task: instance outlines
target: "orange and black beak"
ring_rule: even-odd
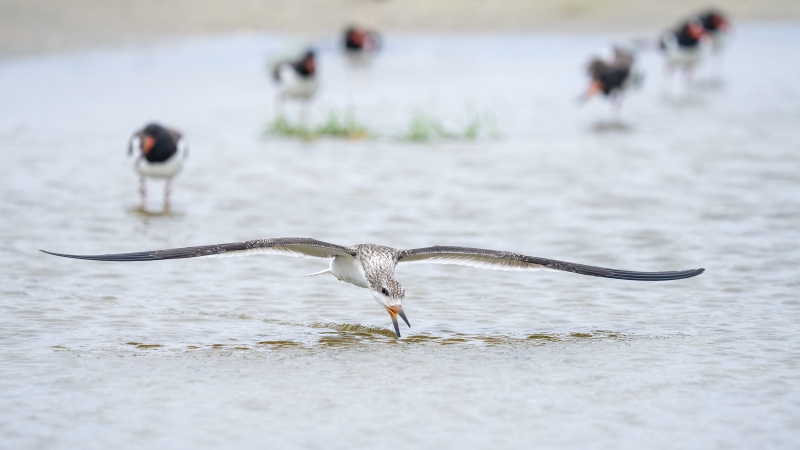
[[[707,33],[701,24],[696,22],[689,23],[688,32],[691,37],[695,39],[699,39]]]
[[[603,91],[603,85],[601,81],[597,80],[592,82],[584,93],[578,97],[577,101],[581,104],[589,100],[591,97],[600,93]]]
[[[144,155],[147,155],[155,145],[155,138],[151,136],[147,135],[143,135],[141,147]]]
[[[715,22],[718,28],[724,32],[730,32],[730,22],[723,17],[721,16],[716,16],[715,18]]]
[[[401,305],[395,305],[386,307],[387,311],[390,315],[394,326],[397,337],[401,337],[397,317],[399,315],[407,325],[410,329],[410,324],[405,314]]]
[[[357,46],[362,47],[364,46],[364,39],[366,35],[367,34],[363,31],[359,30],[354,30],[352,34],[351,35],[351,39]]]

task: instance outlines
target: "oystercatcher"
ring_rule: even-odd
[[[156,123],[150,123],[133,135],[129,142],[128,154],[135,156],[134,167],[140,176],[140,186],[139,190],[142,210],[146,208],[146,177],[165,179],[164,190],[164,209],[169,210],[172,178],[182,169],[184,160],[188,153],[188,147],[186,141],[179,132],[162,126]]]
[[[278,84],[279,90],[276,103],[276,107],[279,116],[282,115],[282,105],[286,98],[300,100],[305,104],[301,115],[305,117],[305,108],[306,104],[316,92],[318,88],[318,84],[316,75],[317,69],[316,59],[314,50],[308,49],[299,59],[292,61],[282,61],[275,65],[272,72],[274,81]]]
[[[726,37],[730,30],[730,23],[726,16],[719,11],[714,9],[710,9],[700,14],[698,17],[706,33],[710,37],[711,47],[713,52],[719,52],[722,48]]]
[[[362,64],[371,60],[381,48],[382,41],[380,36],[377,32],[368,30],[355,26],[350,26],[344,30],[343,37],[343,47],[346,55],[351,62],[358,64]]]
[[[591,80],[588,89],[579,97],[579,101],[585,101],[595,95],[602,94],[613,101],[617,114],[621,106],[624,93],[633,86],[640,86],[643,80],[643,75],[634,69],[635,55],[632,51],[614,46],[612,59],[593,58],[586,69]]]
[[[701,39],[707,34],[700,19],[696,18],[691,18],[680,25],[676,28],[663,33],[659,39],[659,47],[666,58],[665,72],[666,76],[666,80],[668,83],[673,70],[678,69],[682,71],[686,80],[687,88],[692,76],[692,71],[701,58]]]
[[[714,65],[712,69],[715,73],[714,77],[718,82],[722,77],[722,51],[725,45],[730,32],[731,25],[727,17],[717,10],[711,9],[700,14],[699,18],[709,39],[712,59],[713,57]]]

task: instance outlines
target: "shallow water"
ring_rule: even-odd
[[[613,40],[612,36],[390,36],[388,48],[370,70],[353,72],[333,51],[321,55],[323,87],[310,115],[313,122],[350,106],[359,120],[385,137],[401,135],[415,111],[429,111],[456,129],[476,114],[493,116],[501,136],[470,142],[403,143],[395,139],[301,142],[262,137],[273,115],[273,93],[264,62],[286,49],[286,38],[256,35],[201,38],[149,48],[0,60],[0,234],[0,448],[364,448],[793,448],[800,439],[800,268],[800,59],[800,26],[740,27],[726,57],[723,84],[709,83],[707,66],[690,92],[663,96],[657,55],[642,55],[646,85],[627,99],[621,127],[609,122],[610,106],[598,100],[579,108],[573,100],[586,84],[580,71],[588,56]],[[307,236],[342,244],[371,242],[403,248],[450,244],[491,248],[622,269],[671,270],[706,267],[701,277],[668,283],[636,283],[553,272],[498,272],[452,266],[402,265],[396,273],[406,289],[405,308],[413,327],[396,340],[388,317],[363,290],[328,277],[297,277],[325,268],[326,262],[278,257],[199,259],[136,264],[97,263],[54,258],[37,252],[110,253],[227,242],[273,236]],[[160,184],[151,184],[148,212],[137,211],[137,181],[124,152],[131,132],[153,118],[181,129],[190,141],[190,160],[175,185],[172,212],[160,214]]]

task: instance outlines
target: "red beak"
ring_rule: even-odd
[[[402,337],[401,336],[397,319],[398,314],[408,326],[410,329],[410,324],[405,314],[401,305],[394,305],[392,306],[386,307],[387,311],[390,315],[394,326],[397,337]]]
[[[689,35],[696,39],[700,38],[705,34],[705,30],[702,25],[701,25],[697,23],[691,23],[688,28]]]
[[[148,135],[144,135],[141,145],[142,150],[144,155],[147,155],[154,145],[156,140],[152,137]]]

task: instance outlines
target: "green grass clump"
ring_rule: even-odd
[[[314,140],[323,137],[331,137],[335,138],[357,140],[371,137],[372,135],[365,126],[357,121],[351,111],[342,115],[335,112],[331,112],[323,123],[314,127],[310,127],[304,124],[294,124],[288,121],[285,116],[279,116],[267,127],[266,134],[271,136],[286,137],[295,137],[304,140]]]
[[[426,142],[436,140],[462,140],[473,141],[486,134],[492,137],[497,137],[497,133],[495,128],[495,124],[491,117],[487,117],[475,116],[459,130],[452,130],[444,126],[440,120],[430,115],[417,112],[413,115],[406,132],[402,135],[402,140],[413,142]]]
[[[361,139],[368,137],[369,133],[365,126],[356,121],[354,114],[351,112],[345,113],[341,119],[338,113],[331,112],[326,121],[316,129],[317,133],[321,136],[327,136],[348,139]]]
[[[303,123],[292,123],[283,115],[277,117],[270,123],[265,131],[265,135],[275,137],[294,138],[309,141],[325,137],[354,140],[383,138],[387,140],[420,143],[435,141],[472,141],[486,137],[494,139],[499,137],[493,117],[488,115],[475,115],[461,127],[450,128],[444,125],[442,121],[432,115],[419,112],[414,113],[406,129],[398,134],[393,133],[383,136],[371,131],[356,119],[352,111],[348,111],[342,114],[331,111],[324,122],[315,126],[309,126]]]

